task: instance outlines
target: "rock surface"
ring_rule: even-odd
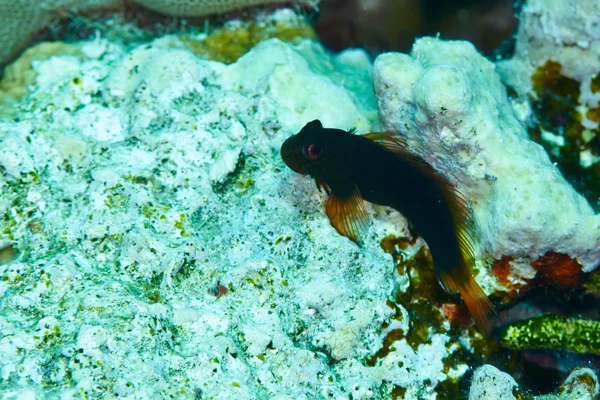
[[[559,389],[557,394],[550,394],[531,397],[527,397],[520,391],[516,382],[511,376],[490,365],[484,365],[475,371],[473,377],[468,400],[504,399],[509,400],[514,400],[522,398],[529,398],[537,400],[592,400],[599,394],[598,387],[598,381],[595,372],[588,368],[581,368],[573,370],[566,379]]]
[[[399,131],[422,156],[455,183],[473,209],[474,220],[479,238],[476,253],[483,269],[505,256],[513,259],[513,268],[520,269],[521,277],[532,278],[537,273],[530,264],[551,250],[577,259],[585,271],[593,270],[600,262],[600,216],[596,215],[586,200],[569,185],[551,162],[543,148],[529,139],[526,129],[513,108],[494,65],[483,57],[468,42],[449,42],[431,38],[424,38],[416,41],[410,55],[390,53],[379,56],[374,65],[374,82],[381,117],[385,128]],[[490,291],[495,282],[481,282]],[[483,273],[480,280],[492,274]]]
[[[44,56],[27,55],[28,77],[15,79],[18,115],[0,121],[0,390],[15,398],[30,396],[118,396],[196,398],[386,398],[438,399],[468,371],[465,353],[475,352],[477,334],[452,335],[447,315],[460,315],[454,303],[441,304],[423,296],[436,293],[438,283],[424,279],[417,258],[427,259],[422,240],[413,240],[403,216],[383,207],[367,208],[373,221],[362,249],[334,231],[323,210],[324,197],[311,180],[288,171],[279,157],[279,146],[288,135],[316,117],[327,127],[357,128],[359,133],[381,129],[373,88],[372,66],[363,50],[351,50],[332,57],[319,44],[307,39],[295,46],[278,40],[266,40],[231,65],[201,58],[182,37],[167,36],[131,49],[106,39],[37,48]],[[374,73],[379,111],[385,125],[406,135],[415,149],[459,186],[473,207],[478,230],[479,280],[488,292],[499,286],[487,267],[496,258],[512,254],[524,277],[534,275],[530,262],[550,249],[576,257],[588,271],[598,265],[598,217],[561,177],[540,148],[530,141],[493,67],[467,43],[423,39],[417,42],[411,55],[387,54],[377,60]],[[471,393],[491,376],[501,377],[500,391],[516,387],[503,373],[489,369],[476,376]],[[416,313],[415,303],[430,314]]]
[[[583,83],[587,96],[592,95],[590,88],[590,80],[597,75],[600,62],[600,3],[593,0],[528,0],[524,5],[519,17],[520,21],[514,56],[507,60],[497,63],[503,79],[506,83],[522,94],[533,91],[531,77],[537,67],[544,65],[549,60],[554,60],[561,64],[566,75]],[[595,96],[597,101],[600,94]]]
[[[364,51],[348,51],[332,58],[315,41],[305,41],[295,47],[278,40],[265,40],[231,66],[199,58],[175,37],[164,37],[130,51],[103,38],[80,44],[81,52],[46,57],[32,63],[36,79],[18,107],[18,119],[0,122],[0,240],[14,249],[16,259],[0,266],[0,389],[16,397],[44,393],[58,396],[110,394],[143,398],[319,398],[387,398],[396,385],[410,398],[434,398],[438,383],[462,377],[468,367],[460,361],[444,362],[461,347],[446,334],[426,335],[424,342],[413,346],[400,337],[370,367],[363,362],[378,352],[388,332],[409,332],[409,315],[403,307],[392,303],[394,288],[408,285],[407,276],[397,276],[392,260],[377,244],[386,234],[409,235],[403,217],[389,210],[369,209],[374,220],[364,249],[335,233],[323,210],[323,198],[312,181],[287,170],[279,156],[279,146],[290,131],[298,131],[306,122],[319,117],[327,126],[354,127],[365,133],[378,123],[371,81],[371,65]],[[422,245],[421,241],[406,250],[408,256]]]

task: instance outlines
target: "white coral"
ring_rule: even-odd
[[[490,261],[506,256],[523,257],[533,261],[548,251],[564,253],[577,258],[587,272],[600,264],[600,219],[583,197],[574,191],[551,162],[542,147],[529,140],[524,126],[515,115],[494,65],[478,53],[472,45],[466,42],[448,42],[426,37],[416,42],[410,55],[391,53],[378,56],[374,68],[374,81],[382,120],[386,128],[396,130],[405,135],[422,156],[450,178],[464,194],[472,207],[480,241],[480,254]]]

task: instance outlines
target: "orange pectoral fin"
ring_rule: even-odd
[[[469,273],[464,282],[456,279],[451,275],[443,272],[440,276],[443,286],[449,291],[453,293],[460,293],[470,313],[474,319],[477,326],[484,335],[488,336],[491,330],[491,318],[498,313],[488,297],[475,280]]]
[[[326,212],[333,227],[342,235],[347,237],[356,243],[360,245],[368,227],[368,215],[365,209],[364,202],[356,185],[353,190],[349,195],[342,197],[335,194],[331,193],[326,205]]]

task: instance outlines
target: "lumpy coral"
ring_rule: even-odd
[[[282,10],[277,17],[262,15],[248,22],[233,20],[206,33],[191,29],[175,33],[170,46],[177,47],[185,47],[201,57],[226,63],[232,63],[258,43],[269,38],[275,38],[295,43],[302,39],[315,37],[312,28],[302,17]],[[20,58],[6,68],[0,81],[0,115],[9,118],[14,117],[20,99],[26,94],[29,87],[34,84],[40,72],[37,67],[41,62],[57,56],[70,56],[89,59],[97,57],[97,47],[86,45],[81,42],[57,41],[55,42],[42,42],[26,50]],[[144,40],[153,34],[144,29],[136,27],[131,23],[122,21],[122,16],[114,16],[99,23],[88,21],[87,23],[97,28],[100,36],[116,37],[115,41],[125,47]],[[121,32],[130,29],[134,32],[122,38]]]
[[[416,40],[410,55],[390,53],[379,56],[375,62],[374,79],[381,117],[386,128],[396,130],[406,137],[414,149],[457,185],[472,207],[478,240],[478,266],[486,270],[501,260],[507,267],[493,270],[504,274],[503,278],[488,280],[493,274],[486,272],[477,277],[487,290],[512,290],[501,283],[521,284],[514,277],[522,277],[524,283],[538,275],[555,274],[552,279],[573,273],[559,271],[561,264],[547,262],[549,252],[565,255],[581,266],[583,271],[593,270],[600,261],[600,220],[586,200],[569,185],[549,159],[544,149],[529,138],[525,126],[518,117],[518,109],[514,109],[494,65],[478,54],[471,44],[464,42],[449,42],[431,38]]]

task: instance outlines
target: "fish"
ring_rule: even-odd
[[[297,133],[284,141],[280,150],[281,159],[294,172],[314,178],[318,189],[329,195],[324,210],[336,232],[363,246],[369,220],[364,201],[390,207],[402,213],[424,239],[431,252],[438,280],[447,293],[459,293],[480,330],[487,335],[491,330],[491,319],[497,312],[488,297],[475,280],[471,272],[475,260],[473,248],[473,225],[470,210],[464,196],[442,175],[429,164],[410,150],[406,142],[395,132],[379,132],[357,135],[355,129],[346,130],[324,127],[318,119],[308,123]]]

